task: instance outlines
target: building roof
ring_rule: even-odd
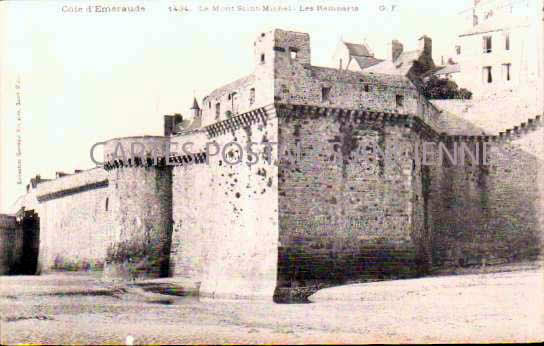
[[[455,73],[460,72],[460,65],[458,64],[447,64],[449,65],[442,66],[438,66],[434,71],[432,74],[437,75],[441,75]]]
[[[184,129],[189,127],[193,121],[189,119],[184,119],[179,123],[177,124],[177,128],[180,129]]]
[[[418,60],[421,55],[424,52],[421,50],[413,50],[411,51],[406,51],[401,53],[394,61],[395,65],[397,66],[404,63],[411,63],[414,61]]]
[[[340,72],[336,68],[313,66],[309,66],[308,68],[311,72],[313,78],[321,80],[340,82],[359,83],[365,83],[402,88],[415,88],[412,82],[406,77],[401,75],[395,74],[368,73],[366,71],[357,71],[343,70]]]
[[[375,56],[370,52],[370,49],[364,44],[356,44],[347,42],[343,42],[343,44],[347,47],[349,54],[353,56],[371,57]]]
[[[45,179],[40,177],[40,175],[38,175],[35,177],[30,179],[30,183],[33,188],[34,188],[39,184],[43,182],[51,181],[53,179]]]
[[[255,79],[254,73],[239,79],[214,90],[203,99],[212,98],[219,98],[226,93],[232,92],[233,90],[237,90],[241,88],[242,86],[254,83]]]
[[[364,69],[375,65],[385,61],[381,59],[377,59],[373,57],[355,56],[353,56],[353,58],[357,63],[361,69]]]
[[[370,72],[386,74],[395,74],[406,75],[413,65],[413,62],[418,60],[423,52],[422,50],[414,50],[401,53],[397,59],[393,61],[391,60],[386,60],[374,65],[367,68],[366,71]]]
[[[184,133],[192,131],[198,129],[200,129],[202,124],[201,119],[201,117],[196,117],[190,120],[183,120],[183,122],[179,124],[178,123],[177,129],[179,133]]]

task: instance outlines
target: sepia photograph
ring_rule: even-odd
[[[544,0],[212,0],[6,0],[0,2],[0,344],[154,345],[167,344],[352,344],[533,343],[544,341]]]

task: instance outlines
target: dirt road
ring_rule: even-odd
[[[349,285],[321,290],[311,297],[312,304],[277,304],[265,302],[230,301],[201,301],[197,298],[182,296],[171,282],[157,282],[155,287],[169,287],[163,293],[133,285],[114,286],[101,282],[98,275],[68,274],[54,274],[39,276],[0,277],[1,344],[23,343],[136,344],[147,343],[337,343],[466,342],[544,341],[544,283],[542,270],[531,269],[502,273],[461,275]]]

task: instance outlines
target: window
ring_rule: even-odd
[[[109,198],[106,198],[105,205],[105,211],[108,211],[109,207]]]
[[[461,54],[461,47],[460,45],[456,45],[455,50],[456,48],[456,54],[459,55]]]
[[[341,70],[343,66],[343,62],[341,58],[339,60],[339,69]]]
[[[251,88],[250,91],[250,97],[249,99],[250,105],[253,105],[255,101],[255,88]]]
[[[209,109],[211,109],[212,105],[211,106],[211,102],[209,102]]]
[[[215,108],[215,115],[216,119],[219,119],[220,113],[220,103],[216,103]]]
[[[289,48],[290,56],[291,60],[293,60],[297,59],[298,55],[298,49],[296,48],[291,47]]]
[[[492,49],[492,37],[490,36],[484,36],[483,39],[483,53],[491,53]]]
[[[262,65],[263,64],[265,63],[265,54],[261,54],[260,60]]]
[[[484,83],[492,83],[492,67],[490,66],[488,66],[483,68],[483,79]]]
[[[510,81],[511,79],[511,64],[509,63],[505,63],[507,64],[502,64],[503,70],[503,79],[506,81]]]
[[[329,99],[331,88],[329,87],[322,87],[322,102],[329,101]]]
[[[505,50],[510,50],[510,37],[509,33],[506,33],[505,38]]]
[[[237,92],[233,92],[228,96],[230,96],[232,109],[232,113],[234,114],[238,114],[238,111]]]
[[[370,86],[369,84],[365,84],[364,87],[364,91],[366,92],[370,92]]]
[[[399,107],[403,107],[404,100],[404,96],[402,95],[396,95],[396,106]]]

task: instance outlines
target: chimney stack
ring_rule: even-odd
[[[174,116],[172,115],[164,115],[164,136],[169,136],[173,134],[174,133],[175,125]]]
[[[183,120],[183,116],[179,113],[174,113],[174,115],[164,115],[164,136],[168,136],[175,135],[178,131],[178,127],[177,129],[178,124],[182,123]]]
[[[429,37],[425,35],[423,35],[419,40],[419,49],[423,51],[426,56],[432,57],[432,39]]]
[[[403,50],[403,45],[397,40],[393,40],[392,43],[392,60],[394,61],[402,54]]]

